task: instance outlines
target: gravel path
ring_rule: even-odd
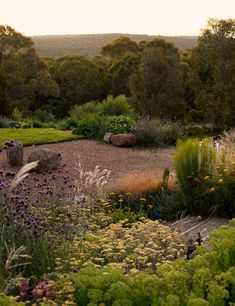
[[[83,168],[87,170],[90,169],[94,169],[96,165],[99,165],[101,169],[107,169],[111,170],[111,180],[112,182],[130,172],[143,171],[148,171],[158,176],[162,175],[164,168],[173,169],[173,165],[172,158],[175,151],[175,147],[165,148],[154,148],[149,149],[137,148],[124,148],[116,147],[111,145],[89,140],[77,140],[75,141],[52,144],[41,145],[38,147],[50,149],[62,155],[62,166],[57,177],[58,182],[63,175],[69,175],[75,178],[77,173],[76,168],[80,159]],[[9,168],[6,164],[6,153],[4,152],[0,154],[0,168],[8,169]],[[35,148],[31,147],[27,147],[24,149],[25,153],[25,161],[26,163],[29,153]]]

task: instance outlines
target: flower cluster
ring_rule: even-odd
[[[181,256],[184,252],[184,245],[181,239],[177,234],[172,232],[167,226],[163,225],[157,221],[153,221],[142,218],[140,221],[130,224],[127,219],[111,225],[94,233],[87,234],[82,242],[79,239],[74,241],[74,255],[73,264],[75,263],[74,267],[79,268],[90,263],[100,266],[116,266],[124,268],[131,268],[136,267],[140,270],[151,268],[155,269],[164,262],[172,261]]]

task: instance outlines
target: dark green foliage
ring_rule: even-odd
[[[107,132],[119,134],[120,133],[126,133],[130,132],[132,127],[134,123],[133,119],[127,116],[101,116],[94,114],[88,114],[86,117],[77,122],[77,127],[73,130],[73,134],[81,135],[86,137],[87,138],[98,139],[102,139],[105,133]]]
[[[174,220],[179,218],[184,214],[186,210],[186,206],[182,195],[179,191],[170,192],[163,188],[155,194],[151,194],[147,195],[147,202],[152,206],[152,210],[151,208],[148,213],[148,217],[154,220],[158,219],[167,220]]]
[[[205,121],[210,121],[222,124],[224,126],[232,126],[235,122],[235,106],[234,102],[235,94],[235,67],[234,63],[235,57],[235,19],[220,20],[218,19],[210,19],[207,26],[203,31],[199,39],[199,45],[193,52],[192,65],[194,73],[194,86],[196,94],[195,102],[197,109],[203,111]]]
[[[85,136],[87,138],[99,139],[100,138],[104,135],[103,126],[102,128],[103,118],[100,116],[98,116],[94,114],[89,114],[84,118],[77,122],[77,127],[73,130],[73,134]]]
[[[112,42],[112,44],[107,45],[102,48],[101,54],[102,54],[111,58],[116,58],[125,56],[126,54],[137,53],[138,51],[138,44],[134,41],[133,41],[129,38],[125,36],[120,36],[120,37]]]
[[[103,113],[103,109],[101,103],[97,102],[91,102],[93,101],[80,105],[76,105],[70,109],[69,114],[73,119],[79,121],[77,120],[84,119],[87,115],[91,114],[95,114],[100,115]]]
[[[139,65],[140,61],[140,53],[135,53],[137,54],[128,54],[120,58],[116,58],[112,61],[108,70],[107,75],[106,77],[109,89],[113,95],[126,94],[124,95],[130,96],[129,79],[132,74],[136,71]]]
[[[77,104],[82,104],[88,101],[94,100],[102,98],[105,92],[104,72],[95,64],[87,58],[79,56],[66,56],[55,61],[53,70],[53,75],[60,87],[62,99],[68,100],[71,106]]]
[[[10,112],[9,98],[7,94],[7,82],[5,77],[2,71],[1,66],[0,67],[0,115],[8,115]]]
[[[134,107],[142,114],[164,118],[170,118],[172,119],[184,117],[185,107],[184,103],[181,97],[182,85],[182,78],[181,74],[178,50],[173,45],[161,40],[153,40],[147,44],[142,54],[141,63],[136,73],[132,74],[130,81],[130,86],[132,97]]]

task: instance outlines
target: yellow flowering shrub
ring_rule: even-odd
[[[86,235],[83,241],[75,241],[75,253],[78,252],[73,256],[79,260],[73,260],[74,268],[86,265],[89,263],[99,266],[107,266],[127,268],[129,269],[134,267],[138,269],[155,268],[159,265],[164,262],[172,261],[184,254],[184,245],[179,235],[172,232],[170,228],[157,221],[147,220],[142,217],[142,220],[131,224],[126,220],[122,220],[115,224],[111,224],[107,227],[99,230],[95,233],[90,233]]]

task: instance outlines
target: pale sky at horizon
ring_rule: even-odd
[[[110,33],[162,35],[198,35],[201,29],[205,27],[209,18],[218,18],[222,19],[235,18],[235,0],[147,0],[43,0],[37,1],[33,0],[0,0],[0,24],[9,25],[18,31],[26,35],[65,34],[87,34]]]

